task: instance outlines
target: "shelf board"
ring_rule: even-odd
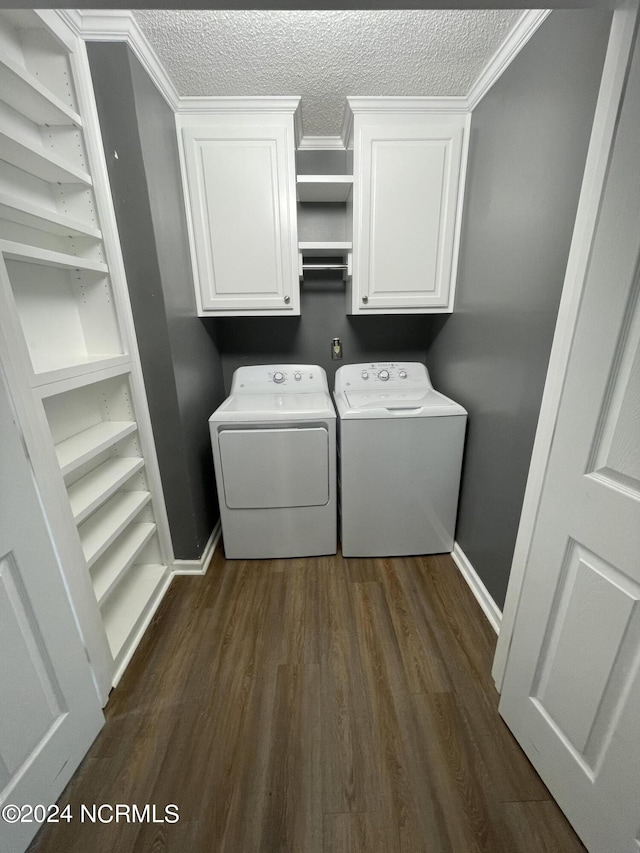
[[[298,175],[297,180],[297,197],[300,202],[346,202],[351,192],[353,185],[353,175]]]
[[[49,183],[77,183],[92,186],[91,176],[83,170],[67,162],[52,151],[41,146],[36,146],[29,140],[18,133],[6,130],[0,130],[0,158],[5,160],[12,165],[37,177]]]
[[[110,271],[104,262],[80,258],[76,256],[6,240],[0,240],[0,252],[5,259],[55,267],[60,269],[81,270],[106,274]]]
[[[138,425],[132,421],[103,421],[57,444],[55,450],[63,476],[67,475],[89,460],[130,434],[136,431]]]
[[[78,529],[86,562],[89,568],[98,560],[125,529],[132,520],[149,501],[151,497],[149,491],[126,491],[119,492],[84,522]]]
[[[111,457],[68,488],[69,501],[76,524],[80,524],[107,500],[132,476],[144,467],[144,460],[139,457]]]
[[[34,372],[31,381],[31,387],[41,389],[39,393],[44,397],[57,393],[55,388],[44,388],[59,382],[68,380],[81,379],[90,374],[131,363],[131,356],[124,354],[110,354],[104,353],[73,356],[63,356],[58,363],[48,356],[46,370],[39,371],[34,364]]]
[[[344,241],[336,241],[308,242],[299,242],[299,250],[302,254],[310,256],[334,256],[343,254],[352,251],[352,243]]]
[[[69,125],[82,126],[82,119],[76,112],[42,84],[38,78],[8,57],[0,57],[0,99],[33,122],[39,125]]]
[[[98,604],[102,605],[110,594],[125,575],[156,531],[156,523],[148,522],[130,524],[124,532],[108,551],[93,567],[91,573],[95,593]]]
[[[45,208],[27,201],[0,191],[0,217],[25,226],[57,236],[70,237],[82,236],[99,240],[103,237],[100,229],[57,211]]]
[[[144,619],[150,608],[153,608],[166,576],[167,568],[161,565],[137,565],[129,571],[106,601],[102,613],[108,640],[112,654],[117,663],[126,655],[136,628]]]

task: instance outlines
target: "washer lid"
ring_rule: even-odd
[[[460,415],[467,415],[463,407],[433,389],[408,389],[402,392],[396,389],[382,390],[378,387],[374,390],[368,391],[354,390],[335,395],[340,417],[347,419],[410,417],[430,417]]]

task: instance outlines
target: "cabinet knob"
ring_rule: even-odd
[[[362,298],[362,302],[365,304],[369,303],[368,302],[368,295],[363,295]]]
[[[285,305],[290,303],[290,296],[286,295],[284,298]]]

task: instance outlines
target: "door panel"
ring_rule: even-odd
[[[640,355],[640,176],[637,141],[640,136],[640,55],[636,43],[616,132],[572,346],[503,685],[500,711],[589,850],[595,853],[629,853],[637,850],[640,803]]]
[[[291,143],[287,129],[284,125],[235,123],[224,116],[217,121],[203,122],[202,126],[187,126],[182,129],[189,208],[197,268],[197,282],[201,313],[271,310],[281,313],[298,313],[297,226],[295,217],[293,171],[289,154]]]
[[[455,232],[464,130],[454,122],[440,126],[427,120],[417,126],[366,125],[361,131],[362,168],[359,180],[362,199],[358,235],[355,245],[354,277],[360,301],[359,310],[448,308],[455,247]]]
[[[0,636],[0,695],[2,702],[0,717],[0,805],[54,804],[103,724],[103,717],[86,655],[66,593],[60,569],[37,492],[33,475],[23,447],[4,383],[0,374],[0,483]],[[12,853],[23,851],[39,827],[37,823],[0,823],[0,849]]]

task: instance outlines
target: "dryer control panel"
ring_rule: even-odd
[[[326,374],[323,368],[317,365],[301,364],[277,364],[240,367],[234,372],[231,390],[231,394],[251,394],[272,393],[276,390],[278,394],[295,393],[328,392],[328,384]]]
[[[335,392],[360,390],[364,391],[383,387],[387,390],[417,390],[426,391],[432,388],[428,372],[424,364],[417,362],[370,362],[343,366],[336,371]]]

